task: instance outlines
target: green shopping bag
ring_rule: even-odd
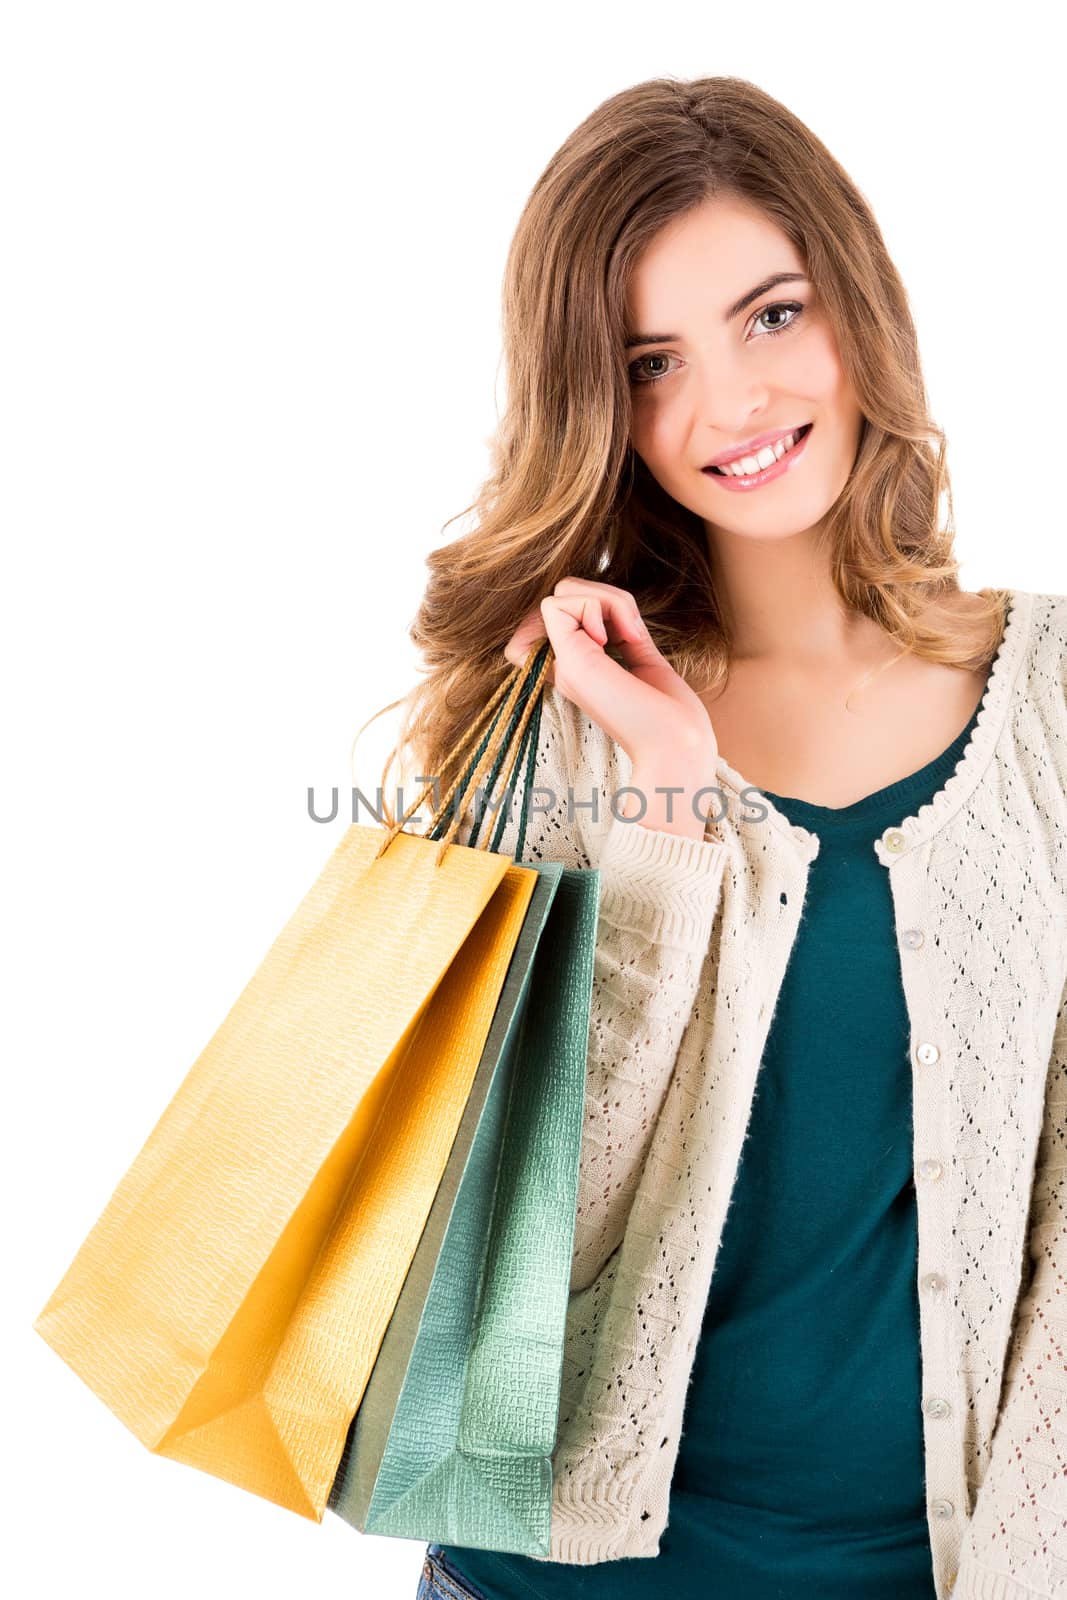
[[[539,875],[468,1103],[429,1217],[353,1423],[327,1505],[360,1531],[542,1556],[549,1551],[553,1451],[556,1439],[577,1198],[592,979],[599,898],[599,874],[548,863],[533,864]]]

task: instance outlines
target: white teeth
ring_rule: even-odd
[[[754,456],[747,456],[720,468],[722,472],[741,477],[751,476],[768,467],[790,450],[796,442],[796,434],[790,433],[773,445],[764,447]]]

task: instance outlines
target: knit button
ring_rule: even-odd
[[[943,1170],[941,1163],[933,1159],[924,1161],[918,1166],[919,1176],[925,1180],[935,1180],[941,1177]]]
[[[917,928],[910,928],[904,930],[902,934],[902,942],[905,947],[911,949],[917,949],[923,944],[924,936],[922,930]]]
[[[921,1282],[923,1288],[932,1293],[937,1293],[943,1290],[945,1286],[945,1280],[943,1276],[935,1272],[924,1275]]]
[[[952,1502],[946,1499],[937,1499],[931,1502],[931,1512],[937,1518],[943,1520],[951,1519],[954,1515],[955,1508]]]
[[[915,1053],[917,1061],[924,1065],[931,1065],[937,1062],[940,1056],[940,1052],[937,1046],[930,1042],[922,1042],[917,1047]]]
[[[927,1415],[937,1418],[943,1418],[949,1415],[951,1410],[950,1404],[943,1397],[933,1397],[925,1402],[924,1409]]]
[[[905,848],[906,840],[905,835],[900,829],[890,828],[885,831],[882,836],[882,841],[886,849],[896,854]]]

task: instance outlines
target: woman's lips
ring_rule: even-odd
[[[722,488],[736,492],[750,492],[783,475],[803,454],[814,425],[809,423],[796,439],[793,447],[769,466],[750,476],[739,477],[729,473],[721,473],[708,468],[702,469],[704,475]]]

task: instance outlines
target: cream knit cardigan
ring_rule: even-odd
[[[1016,592],[975,727],[960,762],[933,800],[870,842],[890,878],[910,1029],[926,1499],[936,1593],[957,1600],[1030,1600],[1067,1592],[1067,596]],[[614,817],[631,768],[625,752],[551,684],[544,691],[538,760],[523,858],[600,870],[601,890],[579,1195],[554,1474],[550,1555],[540,1559],[579,1564],[656,1555],[665,1526],[689,1379],[766,1036],[799,922],[819,837],[790,822],[720,758],[715,796],[704,840],[681,837]],[[524,783],[520,776],[499,850],[514,856]],[[473,806],[457,834],[467,843]]]

